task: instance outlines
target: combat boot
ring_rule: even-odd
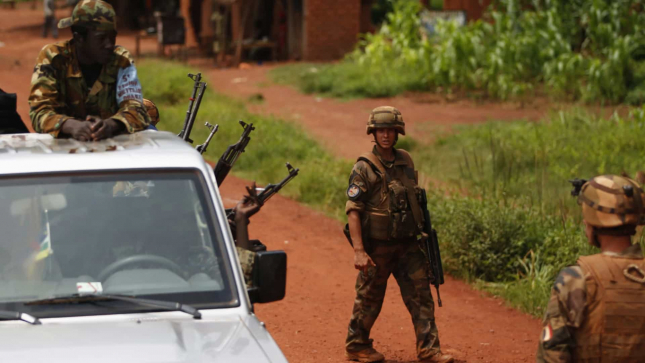
[[[350,352],[346,351],[345,354],[347,359],[349,360],[361,362],[380,362],[384,360],[384,355],[372,348],[368,348],[357,352]]]
[[[418,360],[421,362],[446,363],[454,362],[454,358],[450,355],[444,354],[441,352],[439,352],[429,357]]]

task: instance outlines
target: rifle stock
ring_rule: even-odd
[[[216,180],[219,187],[221,185],[233,166],[240,154],[244,152],[246,147],[251,139],[250,139],[249,135],[255,128],[252,123],[248,124],[240,120],[239,122],[244,130],[238,142],[228,147],[218,161],[214,169]]]

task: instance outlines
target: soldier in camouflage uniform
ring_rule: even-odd
[[[39,54],[32,78],[29,101],[32,124],[36,132],[48,133],[55,137],[72,137],[81,141],[100,140],[122,133],[131,133],[145,129],[151,123],[144,104],[134,62],[125,48],[115,45],[116,34],[115,21],[115,14],[112,6],[101,0],[83,0],[76,5],[70,18],[64,18],[58,23],[59,28],[72,27],[73,39],[45,46]]]
[[[537,362],[645,362],[645,261],[639,244],[631,244],[631,237],[636,231],[636,226],[645,222],[645,195],[640,185],[633,180],[625,177],[608,175],[596,177],[583,185],[578,201],[581,205],[589,243],[601,249],[601,254],[580,257],[576,265],[563,269],[556,278],[546,310],[537,355]]]
[[[370,331],[381,310],[389,276],[393,274],[400,288],[402,297],[412,317],[417,340],[417,353],[419,360],[427,362],[452,362],[453,358],[441,353],[428,274],[429,265],[418,241],[424,223],[419,201],[418,177],[411,157],[406,151],[393,148],[400,134],[405,136],[405,126],[401,114],[396,108],[385,106],[376,108],[371,112],[367,126],[367,134],[373,134],[376,144],[372,151],[362,155],[354,166],[349,181],[346,208],[349,229],[355,253],[354,260],[355,268],[360,270],[356,282],[356,297],[346,339],[346,358],[362,362],[375,362],[383,360],[384,356],[373,348]]]

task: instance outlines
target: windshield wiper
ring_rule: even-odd
[[[12,311],[4,311],[0,310],[0,320],[20,320],[28,323],[34,325],[40,325],[41,321],[37,317],[24,313]]]
[[[24,304],[25,306],[32,305],[67,304],[72,303],[94,302],[115,300],[127,302],[139,305],[159,308],[170,311],[180,311],[192,315],[196,319],[201,319],[201,312],[197,309],[189,305],[175,302],[171,302],[120,295],[111,294],[93,295],[86,295],[72,294],[74,295],[63,296],[46,299],[32,301]]]

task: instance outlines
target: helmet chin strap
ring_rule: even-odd
[[[598,236],[598,231],[597,227],[592,227],[592,244],[598,248],[601,248]]]

